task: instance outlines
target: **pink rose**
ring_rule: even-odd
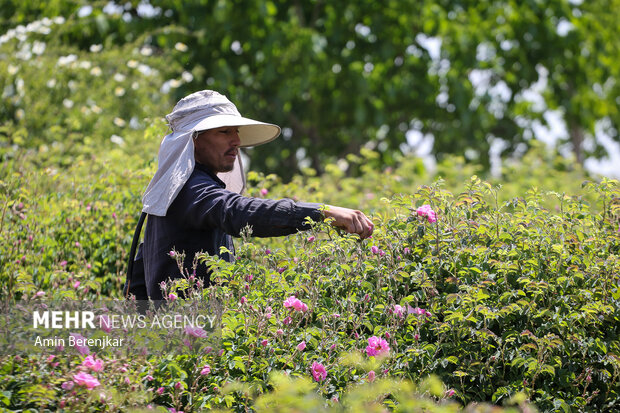
[[[90,390],[100,385],[100,382],[88,373],[79,373],[73,376],[73,380],[77,386],[83,386]]]
[[[307,305],[300,300],[294,296],[291,296],[285,300],[284,303],[284,307],[287,308],[293,308],[294,310],[304,312],[308,310],[308,309]]]
[[[111,330],[111,325],[110,320],[108,316],[104,314],[99,316],[99,325],[101,329],[102,330],[108,334]]]
[[[325,368],[321,363],[314,361],[311,368],[312,372],[313,378],[318,382],[325,380],[327,376],[327,373]]]
[[[200,373],[202,375],[206,375],[210,373],[211,371],[211,367],[208,365],[204,365]]]
[[[373,245],[372,247],[371,245],[371,251],[374,255],[375,254],[379,253],[379,249],[378,247]]]
[[[429,317],[433,316],[432,315],[432,314],[424,309],[418,307],[414,308],[413,308],[409,306],[408,305],[407,314],[412,314],[424,316]]]
[[[428,221],[432,223],[437,221],[435,210],[434,212],[430,206],[431,205],[423,205],[417,209],[417,215],[422,217],[426,217]]]
[[[306,343],[307,342],[304,341],[300,342],[297,346],[297,350],[302,351],[306,348]]]
[[[404,314],[404,309],[402,306],[398,305],[394,305],[393,312],[397,317],[402,317]]]
[[[375,374],[374,370],[372,370],[368,372],[368,382],[372,383],[375,380],[376,376],[376,372]]]
[[[90,351],[89,347],[85,344],[86,340],[81,334],[75,333],[70,333],[70,336],[73,336],[75,340],[75,347],[80,354],[85,355],[89,354],[91,352]]]
[[[266,347],[268,344],[268,340],[266,339],[264,339],[261,341],[261,345],[264,347]]]
[[[207,337],[207,332],[203,329],[200,327],[196,327],[188,326],[184,329],[185,333],[191,336],[199,338],[203,338]]]
[[[104,367],[103,362],[101,359],[95,360],[96,359],[92,356],[90,355],[86,357],[82,363],[82,366],[93,371],[97,372],[102,371]]]
[[[366,352],[368,356],[383,356],[388,354],[390,349],[387,341],[376,336],[373,336],[368,339],[368,345],[366,348]]]

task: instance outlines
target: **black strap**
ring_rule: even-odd
[[[127,298],[129,294],[130,289],[130,285],[132,278],[134,262],[136,251],[138,245],[142,227],[145,219],[147,215],[145,212],[142,212],[139,218],[135,231],[130,251],[127,274],[126,276],[125,297]]]

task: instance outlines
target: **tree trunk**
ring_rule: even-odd
[[[583,148],[584,132],[582,127],[578,123],[571,119],[569,132],[574,154],[575,154],[577,161],[580,165],[583,165],[584,159]]]

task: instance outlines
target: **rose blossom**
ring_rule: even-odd
[[[185,329],[185,333],[191,336],[199,338],[203,338],[207,337],[207,332],[203,329],[200,327],[195,327],[187,326]]]
[[[307,305],[300,300],[294,296],[291,296],[285,300],[284,303],[284,307],[287,308],[293,308],[294,310],[304,312],[308,310],[308,309]]]
[[[302,351],[306,348],[306,343],[307,342],[304,341],[300,342],[297,346],[297,350]]]
[[[408,305],[407,314],[423,315],[422,316],[430,317],[433,315],[432,314],[424,309],[418,307],[414,308]]]
[[[404,309],[402,306],[398,305],[394,305],[393,311],[394,315],[399,316],[397,317],[402,317],[404,314]]]
[[[99,326],[104,332],[109,333],[111,330],[111,324],[108,315],[99,315]]]
[[[376,336],[373,336],[368,339],[368,345],[366,348],[366,352],[368,356],[380,356],[387,355],[390,349],[387,341]]]
[[[73,376],[73,380],[77,386],[84,386],[88,389],[90,390],[100,385],[100,382],[95,378],[91,375],[87,373],[79,373]]]
[[[89,354],[90,353],[90,349],[89,348],[86,344],[81,344],[86,342],[86,339],[81,334],[75,333],[70,333],[70,336],[73,336],[75,340],[75,347],[80,354],[85,355]]]
[[[435,211],[433,211],[430,205],[425,204],[418,208],[416,212],[418,216],[425,217],[427,218],[428,222],[434,223],[437,220]]]
[[[372,370],[368,372],[368,382],[372,383],[375,380],[376,374],[374,370]]]
[[[325,380],[327,376],[327,373],[325,368],[321,363],[314,361],[311,368],[312,372],[313,378],[318,382]]]
[[[82,363],[82,366],[93,371],[97,372],[102,371],[104,367],[103,365],[103,361],[99,359],[95,360],[93,356],[90,355],[86,357]]]

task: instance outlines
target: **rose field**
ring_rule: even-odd
[[[620,0],[488,1],[387,0],[354,2],[217,0],[39,1],[3,0],[0,14],[0,411],[63,412],[612,412],[620,411],[620,187],[617,162],[620,137]],[[242,153],[247,172],[246,196],[322,203],[360,210],[374,222],[373,237],[363,240],[325,222],[313,222],[310,230],[282,238],[253,238],[249,227],[236,239],[233,264],[212,256],[198,256],[211,268],[213,284],[206,286],[191,274],[164,285],[166,302],[155,311],[122,296],[130,249],[142,206],[141,197],[157,168],[159,144],[168,130],[164,117],[181,97],[205,88],[228,95],[243,115],[282,126],[280,138]],[[208,330],[199,325],[154,325],[165,310],[181,311],[184,318],[214,316]],[[151,321],[150,327],[112,324],[115,308],[127,308]],[[56,305],[81,309],[81,320],[65,310],[63,324],[54,317]],[[31,339],[42,330],[51,335],[44,344]],[[170,260],[182,260],[184,251],[169,251]],[[76,343],[54,341],[56,332]]]
[[[492,405],[523,411],[610,411],[618,408],[620,371],[619,342],[619,182],[588,179],[580,169],[538,147],[516,165],[505,165],[503,182],[488,182],[474,176],[475,169],[455,157],[437,166],[437,175],[429,175],[416,158],[404,158],[398,168],[378,169],[372,150],[348,158],[349,167],[359,167],[361,176],[348,178],[335,165],[319,178],[310,169],[284,185],[275,175],[248,174],[249,196],[286,197],[359,207],[372,217],[376,232],[365,241],[318,222],[313,230],[290,237],[264,239],[245,237],[236,240],[236,261],[233,265],[208,256],[216,284],[208,288],[197,286],[193,300],[217,296],[223,304],[221,343],[197,355],[112,356],[97,353],[97,348],[69,348],[43,353],[5,354],[1,357],[0,406],[15,411],[142,411],[165,408],[171,411],[231,410],[280,411],[486,411]],[[116,149],[83,159],[63,168],[39,168],[36,153],[10,150],[2,165],[2,298],[9,303],[37,301],[119,299],[133,230],[140,210],[140,196],[157,162],[139,162],[140,157]],[[158,139],[155,133],[147,133],[147,143],[155,148]],[[196,340],[202,335],[187,331]],[[178,295],[168,290],[171,301]]]

